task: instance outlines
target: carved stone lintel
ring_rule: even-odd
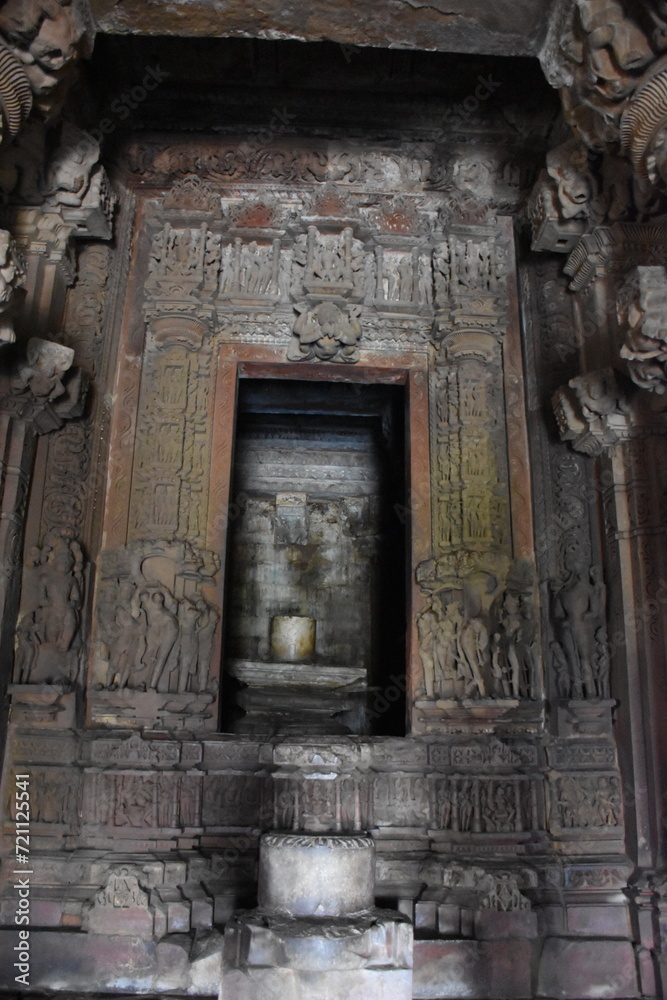
[[[590,456],[594,456],[628,438],[632,425],[632,411],[616,373],[610,368],[592,372],[571,379],[567,386],[560,387],[552,396],[552,403],[562,440],[571,442],[574,449]]]

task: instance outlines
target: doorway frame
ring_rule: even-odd
[[[284,351],[258,345],[236,345],[225,343],[218,347],[214,399],[214,421],[209,489],[207,548],[220,554],[221,568],[217,597],[222,616],[213,656],[219,665],[221,685],[223,676],[222,661],[225,624],[225,572],[230,523],[239,513],[231,494],[236,432],[238,386],[241,378],[399,385],[405,386],[406,563],[405,567],[406,633],[405,664],[406,708],[405,733],[412,733],[412,708],[422,674],[416,620],[424,600],[416,578],[416,570],[431,554],[431,478],[429,416],[429,354],[427,350],[403,352],[362,352],[358,364],[295,362],[284,361]],[[387,677],[387,687],[394,687],[396,679]]]

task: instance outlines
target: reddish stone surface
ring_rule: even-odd
[[[482,1000],[521,1000],[532,996],[531,981],[532,948],[528,941],[500,941],[486,942],[457,940],[459,941],[414,941],[413,997],[417,1000],[430,1000],[466,997]]]

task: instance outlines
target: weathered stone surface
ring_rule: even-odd
[[[526,941],[495,941],[484,942],[459,940],[455,941],[414,941],[414,974],[413,995],[416,1000],[430,1000],[467,997],[477,1000],[521,1000],[532,995],[531,984],[531,944]]]
[[[599,940],[591,939],[574,941],[561,938],[549,938],[545,942],[540,960],[537,996],[553,998],[557,1000],[587,1000],[595,998],[630,998],[638,995],[634,952],[630,941]]]
[[[307,836],[268,834],[262,838],[260,850],[259,895],[259,907],[298,916],[337,917],[356,913],[373,907],[374,869],[374,843],[370,838],[337,836]]]
[[[284,968],[271,970],[259,968],[224,972],[220,996],[221,1000],[300,1000],[329,1000],[333,997],[349,1000],[412,1000],[412,970],[380,970],[366,969],[351,971],[306,971]]]
[[[276,1],[248,4],[235,0],[222,11],[214,7],[212,0],[181,0],[158,12],[136,0],[119,6],[107,0],[92,0],[91,4],[99,30],[106,32],[276,38],[291,38],[314,41],[328,39],[350,46],[366,45],[467,52],[471,51],[512,55],[535,55],[545,29],[550,3],[546,0],[536,3],[529,0],[490,6],[481,2],[402,0],[371,5],[360,0],[348,0],[343,4],[320,0],[309,7],[305,17],[302,5],[294,1],[280,4]]]

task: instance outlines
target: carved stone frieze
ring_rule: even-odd
[[[206,693],[210,688],[209,670],[213,638],[218,618],[217,612],[201,597],[201,585],[210,582],[219,569],[219,561],[213,553],[197,551],[186,543],[138,541],[122,550],[106,554],[97,603],[99,638],[108,667],[101,687],[112,690],[125,689]]]
[[[432,829],[438,832],[438,836],[445,839],[460,834],[522,834],[541,828],[536,790],[532,778],[516,775],[479,778],[466,774],[437,779],[435,783],[435,803],[432,818]]]
[[[467,561],[450,557],[419,567],[418,580],[427,596],[427,602],[417,621],[426,700],[434,701],[445,714],[451,709],[458,715],[457,703],[475,712],[485,704],[490,712],[506,712],[523,701],[537,699],[540,686],[537,629],[533,600],[533,582],[527,567],[517,564],[510,573],[500,559],[492,571],[493,562],[472,555]],[[502,589],[503,578],[507,580],[506,588]]]
[[[536,873],[530,868],[509,869],[505,868],[484,868],[480,866],[456,862],[446,863],[429,861],[422,868],[421,874],[429,881],[429,896],[441,903],[478,910],[493,910],[504,913],[522,912],[531,908],[530,900],[524,895],[522,890],[534,888],[537,882]]]
[[[560,775],[551,781],[551,803],[550,826],[553,831],[581,830],[587,828],[603,829],[608,828],[613,830],[622,827],[623,817],[620,784],[618,776],[614,774],[578,775]]]
[[[95,764],[108,765],[116,764],[125,767],[131,764],[144,767],[148,765],[173,765],[180,762],[180,744],[175,742],[145,740],[137,733],[133,733],[130,737],[123,739],[95,740],[91,747],[91,759]]]

